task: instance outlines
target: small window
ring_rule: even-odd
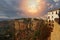
[[[50,16],[48,16],[48,19],[50,19]]]
[[[56,13],[57,15],[57,12]]]
[[[52,17],[53,19],[53,16]]]
[[[48,21],[51,22],[51,20]]]
[[[51,24],[48,25],[51,26]]]
[[[53,15],[53,12],[52,13]]]

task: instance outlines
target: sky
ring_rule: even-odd
[[[25,14],[25,12],[21,10],[21,5],[23,5],[24,3],[23,1],[25,1],[25,0],[0,0],[0,18],[9,18],[9,19],[11,18],[12,20],[13,18],[42,17],[43,15],[47,14],[48,10],[51,10],[52,9],[52,10],[56,8],[60,8],[60,0],[44,0],[42,1],[43,4],[43,1],[46,3],[44,6],[46,8],[42,12],[37,15],[34,14],[36,16],[30,15],[29,14],[27,15],[27,14]],[[23,3],[23,4],[22,3]]]

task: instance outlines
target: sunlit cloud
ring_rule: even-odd
[[[31,16],[35,17],[36,15],[36,17],[41,14],[42,14],[42,13],[46,8],[47,4],[46,6],[46,1],[44,0],[24,0],[26,1],[23,0],[21,4],[19,5],[19,9],[23,11],[25,15],[29,16],[27,17]]]
[[[52,9],[53,11],[53,7],[55,10],[55,8],[59,8],[60,6],[60,0],[0,0],[0,17],[1,15],[4,16],[8,16],[10,18],[16,18],[29,17],[38,17],[42,16],[47,13],[48,10]]]
[[[59,2],[60,0],[54,0],[55,2]]]

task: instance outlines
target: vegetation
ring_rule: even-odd
[[[45,20],[39,19],[37,19],[31,20],[31,18],[25,19],[26,18],[22,19],[25,20],[23,22],[26,26],[27,27],[23,30],[15,31],[15,30],[14,26],[15,28],[14,21],[6,21],[0,22],[0,39],[3,40],[48,40],[48,36],[49,38],[51,34],[51,32],[53,28],[49,27],[47,23],[45,23]],[[35,24],[33,24],[33,23],[34,20],[34,23],[37,23]],[[14,34],[17,32],[17,35]],[[33,28],[31,27],[34,27],[34,31]],[[20,25],[22,24],[18,24]],[[18,21],[18,23],[19,23],[19,22]],[[34,25],[35,26],[33,26],[33,25]],[[21,26],[21,27],[22,27],[23,26]],[[28,26],[29,26],[29,27],[28,28]]]
[[[1,21],[0,24],[0,40],[13,40],[14,38],[14,29],[15,31],[14,26],[12,21]]]
[[[37,19],[33,19],[36,21],[34,22],[38,21],[37,25],[35,27],[36,30],[32,30],[32,27],[34,26],[31,26],[32,24],[31,20],[32,22],[31,18],[29,21],[25,19],[25,24],[28,24],[26,25],[30,24],[29,28],[30,27],[29,29],[27,25],[27,27],[26,30],[21,30],[18,32],[17,39],[20,40],[48,40],[48,36],[49,38],[51,34],[51,32],[53,28],[49,27],[48,24],[46,24],[44,20],[40,19],[41,20]],[[28,21],[28,22],[27,23],[27,21]]]
[[[58,16],[59,14],[59,25],[60,23],[60,10]]]

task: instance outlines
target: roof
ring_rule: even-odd
[[[48,12],[55,11],[56,10],[60,10],[60,8],[53,8],[55,9],[48,10]]]

